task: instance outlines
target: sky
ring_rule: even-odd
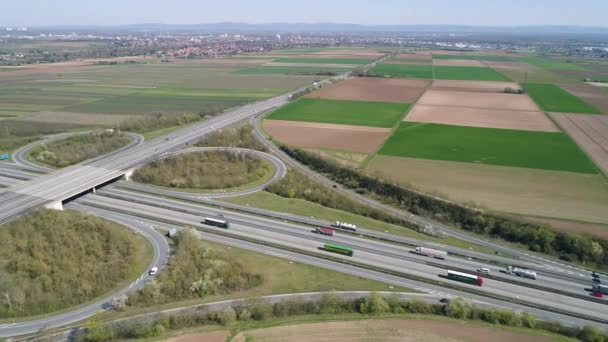
[[[608,0],[394,0],[165,0],[0,0],[0,25],[46,26],[51,25],[118,25],[144,23],[189,24],[224,22],[270,23],[277,22],[297,22],[304,23],[327,22],[373,25],[384,24],[416,25],[423,24],[445,24],[491,26],[548,25],[608,26]]]

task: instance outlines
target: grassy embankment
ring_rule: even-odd
[[[133,175],[133,180],[137,182],[191,191],[203,191],[232,189],[259,184],[267,180],[272,176],[274,169],[268,161],[249,154],[223,151],[211,151],[207,152],[194,152],[171,157],[152,162],[136,170]]]
[[[65,139],[55,141],[45,144],[40,144],[29,151],[29,158],[38,163],[48,166],[59,168],[65,167],[106,154],[123,147],[127,145],[131,142],[131,138],[119,132],[97,132],[89,134],[82,134],[71,136]]]
[[[91,216],[71,211],[58,211],[42,210],[6,224],[0,232],[0,291],[7,294],[11,301],[3,300],[0,306],[0,318],[23,317],[55,312],[79,305],[103,295],[117,287],[125,286],[144,272],[151,259],[151,248],[144,238],[117,224]]]

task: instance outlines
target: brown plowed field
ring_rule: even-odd
[[[305,148],[324,148],[347,151],[370,153],[375,151],[380,146],[391,131],[389,128],[383,128],[341,125],[275,120],[263,120],[263,128],[274,138],[288,145]]]
[[[353,78],[346,81],[340,82],[307,95],[306,97],[345,100],[347,100],[411,103],[415,102],[419,98],[430,83],[428,80],[414,80],[390,78]]]
[[[338,322],[299,324],[258,329],[245,331],[237,335],[232,341],[239,342],[250,340],[262,342],[338,342],[347,341],[370,342],[374,341],[409,342],[485,342],[489,340],[496,342],[547,342],[552,341],[551,337],[514,330],[494,328],[461,321],[447,321],[404,319],[386,319],[384,320],[373,320]]]
[[[608,174],[608,116],[602,115],[580,114],[549,113],[553,118],[576,142],[594,161],[607,176]]]
[[[216,331],[212,332],[195,333],[176,337],[167,339],[165,342],[225,342],[230,334],[229,335],[229,331]]]
[[[561,84],[560,87],[595,107],[605,114],[608,114],[608,92],[604,89],[591,85],[583,83],[574,83],[570,84]]]
[[[464,107],[492,109],[531,111],[537,111],[539,110],[535,103],[526,95],[487,93],[478,93],[451,91],[439,91],[429,90],[423,95],[417,103],[424,105],[444,106],[453,107]]]
[[[424,60],[424,61],[412,59],[411,61],[402,61],[392,60],[388,60],[383,63],[388,64],[392,64],[411,65],[428,65],[432,63],[432,60]]]
[[[383,55],[385,55],[384,54],[375,50],[350,50],[346,49],[342,50],[335,50],[331,49],[333,50],[327,50],[316,52],[311,53],[310,55],[316,56],[323,55],[328,55],[363,56],[372,56],[379,57]]]
[[[427,59],[431,60],[432,56],[430,52],[413,52],[415,53],[401,54],[398,55],[394,58],[405,59]]]
[[[434,59],[433,61],[433,65],[440,66],[455,66],[476,67],[485,67],[485,65],[481,62],[477,60],[470,60],[462,59],[464,60],[454,59]]]
[[[415,122],[421,122],[476,127],[483,127],[537,131],[554,132],[560,131],[541,111],[519,111],[488,109],[482,109],[466,107],[450,107],[436,106],[416,105],[407,115],[404,121]]]
[[[302,67],[325,68],[355,68],[359,65],[351,64],[343,64],[321,63],[289,63],[273,62],[264,63],[263,66],[272,67]]]
[[[367,165],[365,170],[367,174],[457,202],[498,212],[559,219],[608,224],[608,184],[602,175],[519,168],[435,160],[382,156],[377,155]],[[598,234],[607,235],[608,230],[604,230]]]
[[[448,91],[462,91],[473,92],[496,93],[504,93],[505,88],[509,87],[513,89],[521,89],[521,86],[516,83],[512,82],[477,81],[444,80],[434,80],[429,90]]]

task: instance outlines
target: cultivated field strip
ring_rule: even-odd
[[[608,175],[608,116],[588,114],[574,114],[550,113],[551,117],[555,119],[558,123],[576,142],[589,156],[603,172],[606,175]]]

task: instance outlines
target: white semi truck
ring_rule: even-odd
[[[508,266],[506,270],[505,269],[505,273],[522,277],[535,280],[537,279],[537,275],[535,271],[530,270],[513,266]]]
[[[439,259],[444,259],[447,257],[448,253],[445,251],[437,250],[429,248],[423,247],[416,247],[415,249],[415,253],[421,255],[432,257]]]

